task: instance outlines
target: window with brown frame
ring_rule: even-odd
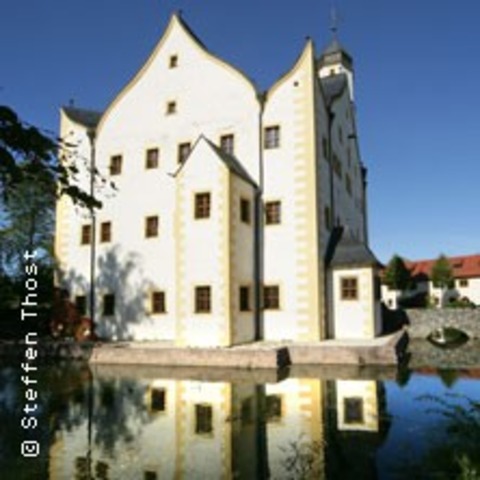
[[[469,282],[468,279],[460,279],[458,282],[459,287],[467,287],[469,286]]]
[[[159,160],[159,149],[157,148],[146,149],[146,160],[145,165],[146,169],[154,169],[158,168]]]
[[[239,291],[239,310],[242,312],[249,311],[251,310],[250,299],[250,287],[248,286],[240,286]]]
[[[200,193],[195,194],[194,217],[196,219],[204,219],[210,217],[210,210],[211,202],[210,193],[206,192]]]
[[[353,397],[349,398],[344,398],[344,424],[353,424],[364,423],[364,416],[363,399],[360,397]]]
[[[171,55],[169,59],[169,67],[170,69],[175,68],[178,66],[178,55]]]
[[[200,435],[205,434],[213,434],[213,407],[209,404],[195,404],[195,433]]]
[[[79,295],[75,297],[75,308],[77,313],[81,316],[82,316],[86,315],[87,309],[87,299],[85,295]]]
[[[144,480],[158,480],[158,477],[157,472],[149,470],[145,471],[144,472]]]
[[[178,154],[177,158],[178,164],[181,164],[185,162],[189,155],[191,150],[191,143],[189,142],[185,142],[178,145]]]
[[[241,222],[248,224],[250,224],[251,214],[250,201],[246,199],[242,198],[240,200],[240,218]]]
[[[341,279],[341,300],[358,300],[358,279],[355,277],[345,277]]]
[[[100,242],[102,243],[106,243],[111,242],[112,235],[111,232],[111,222],[102,222],[100,226]]]
[[[264,129],[264,149],[270,149],[279,148],[280,144],[280,126],[269,126]]]
[[[110,170],[110,175],[120,175],[122,171],[122,166],[123,160],[122,155],[115,155],[110,157],[110,166],[109,168]]]
[[[331,211],[329,206],[326,206],[324,210],[325,222],[325,226],[327,230],[331,230],[332,226]]]
[[[177,111],[177,105],[176,101],[171,101],[167,102],[166,110],[166,114],[168,115],[172,115],[176,113]]]
[[[83,225],[81,229],[81,239],[80,241],[81,245],[88,245],[91,243],[92,231],[91,225]]]
[[[280,294],[278,285],[270,285],[268,286],[264,286],[263,293],[263,304],[265,310],[276,310],[280,308],[280,297],[279,299]]]
[[[279,422],[282,417],[282,397],[279,395],[266,395],[266,403],[265,422]]]
[[[115,314],[115,295],[113,294],[105,294],[103,297],[103,315],[106,316],[111,316]]]
[[[165,292],[163,291],[154,291],[153,293],[152,291],[151,302],[151,311],[155,314],[166,313],[166,303]]]
[[[158,216],[150,216],[145,218],[145,237],[148,238],[158,237],[159,224],[159,220]]]
[[[235,154],[234,153],[234,135],[232,134],[228,134],[226,135],[222,135],[220,138],[220,148],[225,152],[231,155]]]
[[[265,203],[265,225],[281,224],[281,201],[270,201]]]
[[[195,289],[195,313],[211,313],[211,286],[196,286]]]
[[[166,392],[165,388],[154,388],[156,387],[150,389],[150,407],[151,411],[158,412],[164,412],[166,409]]]

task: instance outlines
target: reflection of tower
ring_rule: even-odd
[[[386,413],[386,400],[384,387],[382,382],[371,380],[328,381],[325,413],[325,437],[326,443],[325,458],[327,478],[356,479],[377,479],[375,459],[375,452],[385,439],[389,425]]]
[[[323,384],[320,380],[289,379],[277,384],[266,385],[266,390],[264,414],[268,444],[268,461],[270,478],[324,478],[324,436],[322,416],[322,406]]]

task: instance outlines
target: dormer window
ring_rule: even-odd
[[[169,68],[172,69],[177,67],[178,65],[178,56],[176,55],[171,55],[169,59]]]

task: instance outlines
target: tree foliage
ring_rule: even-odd
[[[37,128],[24,123],[12,109],[6,106],[0,106],[0,199],[5,202],[21,183],[40,183],[46,185],[59,185],[55,190],[55,195],[67,195],[76,203],[90,208],[102,206],[99,201],[75,184],[75,176],[78,172],[77,166],[71,162],[64,164],[59,157],[66,154],[72,154],[76,146],[44,134]]]
[[[432,267],[431,274],[431,279],[435,287],[443,289],[449,288],[453,287],[453,279],[454,281],[453,272],[451,266],[446,256],[442,254],[437,259]]]
[[[385,270],[383,280],[386,285],[390,288],[394,290],[398,290],[402,291],[409,287],[412,281],[411,274],[409,270],[406,266],[402,258],[398,255],[394,255],[389,262]]]

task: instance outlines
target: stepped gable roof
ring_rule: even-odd
[[[456,279],[465,278],[480,277],[480,254],[465,256],[446,257],[452,269],[453,275]],[[420,276],[429,278],[431,275],[432,268],[436,261],[436,259],[427,259],[429,260],[411,261],[406,261],[405,264],[410,271],[412,276],[416,277]]]
[[[70,120],[76,123],[84,126],[88,128],[96,128],[102,116],[102,113],[97,111],[92,110],[73,107],[61,107],[67,116]]]
[[[334,100],[340,96],[348,85],[347,75],[343,73],[341,74],[332,75],[321,78],[320,80],[325,97],[326,102],[328,107],[332,104]]]
[[[336,227],[332,232],[328,248],[327,249],[326,262],[329,267],[337,268],[344,267],[371,266],[379,266],[380,263],[367,245],[355,238],[351,230],[347,227]]]

